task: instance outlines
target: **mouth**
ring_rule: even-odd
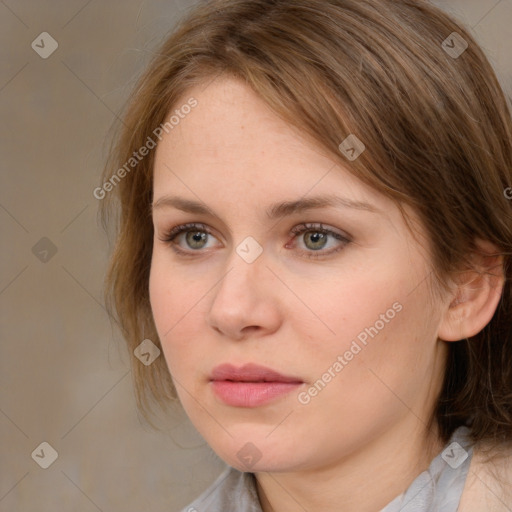
[[[210,377],[210,384],[215,394],[223,403],[235,407],[257,407],[268,403],[289,393],[304,383],[300,378],[283,375],[272,369],[250,363],[239,367],[228,364],[223,364],[214,368]]]

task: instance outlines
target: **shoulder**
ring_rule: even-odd
[[[480,512],[484,510],[488,512],[510,512],[512,501],[512,445],[496,450],[485,444],[479,444],[474,447],[473,455],[459,506],[458,512]]]

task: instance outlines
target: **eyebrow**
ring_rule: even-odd
[[[309,198],[303,198],[293,201],[287,201],[273,204],[267,209],[266,214],[269,219],[278,219],[290,215],[314,209],[327,208],[325,207],[349,208],[376,213],[383,213],[378,208],[366,202],[353,200],[333,195],[323,195]],[[175,196],[162,196],[155,202],[151,204],[151,211],[166,207],[173,207],[188,213],[203,215],[212,215],[218,218],[218,215],[203,203]]]

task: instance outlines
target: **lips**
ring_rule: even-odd
[[[215,395],[225,404],[235,407],[258,407],[273,401],[289,393],[304,383],[300,378],[283,375],[271,369],[250,363],[239,368],[229,364],[224,364],[216,367],[211,373],[210,384]]]
[[[250,363],[238,368],[229,364],[223,364],[218,366],[212,371],[211,378],[212,381],[256,382],[270,382],[293,383],[302,383],[303,381],[299,378],[282,375],[271,369]]]

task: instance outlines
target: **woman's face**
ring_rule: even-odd
[[[441,384],[447,344],[437,340],[442,306],[431,304],[429,288],[432,267],[425,251],[411,235],[394,203],[357,180],[344,169],[352,164],[335,160],[276,116],[244,83],[220,77],[204,90],[195,87],[177,108],[193,96],[198,105],[163,137],[157,148],[154,172],[153,218],[155,233],[150,279],[150,297],[154,318],[165,357],[183,407],[197,429],[222,459],[245,472],[306,470],[328,465],[363,449],[378,438],[402,442],[410,432],[424,430]],[[244,365],[260,365],[283,376],[258,371]],[[170,231],[184,224],[187,231],[167,237]],[[233,365],[224,372],[216,368],[226,364]],[[348,136],[340,133],[340,143]]]

